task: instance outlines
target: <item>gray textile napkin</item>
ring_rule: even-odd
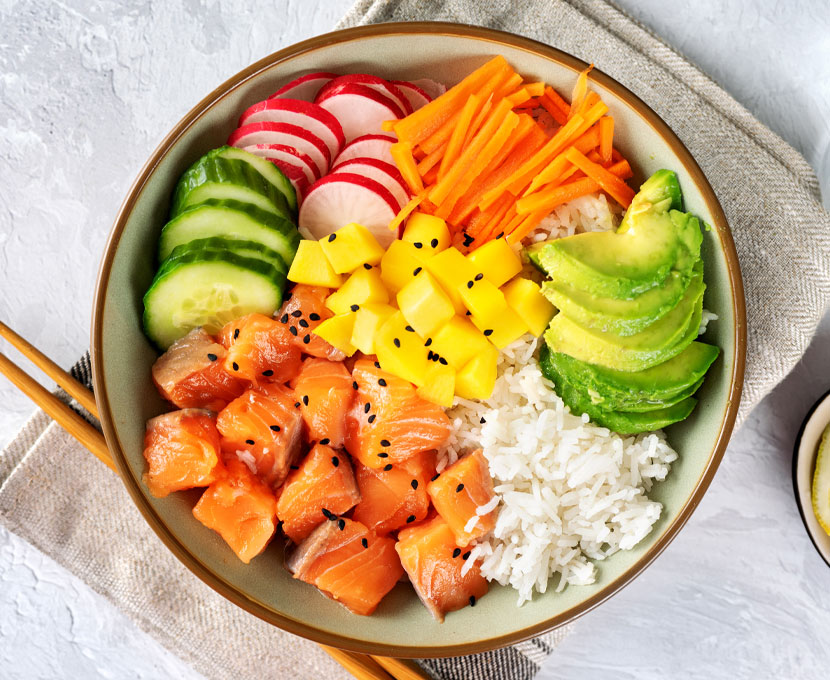
[[[830,298],[830,218],[821,208],[817,180],[804,159],[692,65],[613,6],[601,0],[492,1],[458,0],[359,0],[339,25],[430,19],[485,25],[517,33],[551,44],[595,64],[638,94],[677,132],[702,167],[722,203],[735,238],[746,284],[749,336],[747,375],[739,420],[789,372],[806,347]],[[346,678],[347,674],[311,643],[275,629],[228,603],[195,578],[161,545],[110,473],[40,412],[0,456],[0,521],[112,600],[141,627],[209,678],[228,678],[267,677]],[[422,662],[439,680],[529,680],[565,633],[560,631],[492,653]],[[88,379],[88,363],[82,361],[76,369],[80,378]]]

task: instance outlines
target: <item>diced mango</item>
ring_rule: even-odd
[[[487,350],[478,354],[469,361],[456,375],[455,391],[458,396],[467,399],[487,399],[492,395],[497,375],[498,350],[491,345]]]
[[[528,326],[520,316],[512,308],[508,307],[495,318],[484,321],[473,315],[471,319],[475,325],[497,348],[502,349],[520,337],[528,331]]]
[[[362,304],[356,314],[350,343],[365,354],[375,354],[375,338],[380,328],[389,317],[396,313],[396,309],[388,304],[376,303]]]
[[[522,267],[521,259],[504,238],[498,238],[486,243],[470,253],[467,257],[474,267],[477,273],[482,273],[494,286],[499,287],[508,281],[521,271]]]
[[[336,273],[349,273],[365,264],[375,265],[380,263],[384,251],[372,233],[362,225],[355,223],[350,223],[320,241],[323,252]]]
[[[325,305],[336,314],[341,314],[351,311],[356,311],[359,306],[366,303],[387,303],[389,299],[388,293],[377,268],[364,269],[362,267],[352,273],[343,285],[336,291],[330,294],[326,300]]]
[[[445,221],[438,217],[424,213],[416,212],[410,216],[403,234],[402,240],[410,242],[418,249],[422,249],[434,254],[444,250],[450,245],[451,241],[450,233]]]
[[[533,334],[537,336],[542,335],[553,317],[556,309],[544,296],[539,285],[535,282],[529,279],[518,277],[502,288],[507,303],[523,320]]]
[[[423,384],[427,366],[427,350],[424,346],[424,340],[415,331],[406,330],[409,324],[401,312],[397,311],[386,320],[379,329],[374,341],[375,351],[382,369],[418,385]]]
[[[446,359],[451,366],[460,369],[476,354],[489,348],[490,344],[486,337],[465,317],[455,316],[431,335],[431,342],[428,349]]]
[[[483,322],[489,323],[494,321],[502,314],[507,313],[508,307],[503,293],[487,279],[477,276],[466,281],[457,288],[466,308],[476,317]]]
[[[426,270],[436,278],[450,298],[457,314],[465,314],[466,308],[458,291],[459,286],[474,278],[476,271],[472,265],[459,250],[454,247],[449,247],[429,259],[425,265]]]
[[[311,240],[301,240],[287,275],[288,280],[296,283],[333,288],[339,287],[344,279],[334,271],[328,259],[324,256],[320,242]]]
[[[381,259],[381,278],[391,293],[396,293],[404,287],[426,264],[431,255],[431,251],[417,250],[413,244],[405,241],[395,240],[390,245]]]
[[[335,315],[319,324],[312,332],[325,340],[330,344],[350,356],[357,350],[351,342],[352,333],[356,315],[353,311],[348,313]]]
[[[397,293],[398,306],[409,324],[422,336],[426,337],[445,323],[455,315],[455,309],[450,299],[435,278],[426,271],[422,271]]]
[[[453,402],[455,391],[455,376],[456,372],[454,368],[442,364],[430,362],[425,374],[423,384],[416,391],[419,396],[424,399],[433,403],[446,407],[451,407]]]

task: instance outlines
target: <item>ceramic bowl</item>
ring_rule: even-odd
[[[300,74],[317,71],[368,72],[395,79],[431,78],[452,85],[493,55],[500,54],[531,81],[542,80],[567,93],[586,63],[544,44],[493,30],[451,24],[411,23],[361,27],[324,35],[279,51],[237,74],[196,105],[169,133],[144,166],[120,210],[103,258],[95,300],[92,337],[95,388],[105,435],[123,481],[144,517],[171,551],[199,577],[224,596],[259,617],[293,633],[345,649],[394,656],[448,656],[487,650],[525,639],[571,621],[614,594],[651,563],[684,525],[709,485],[730,437],[741,393],[746,339],[743,290],[734,243],[716,196],[694,159],[667,125],[640,99],[596,68],[590,81],[615,116],[616,142],[635,170],[632,187],[661,167],[677,171],[688,209],[713,227],[704,234],[703,252],[707,285],[705,307],[719,316],[704,338],[723,349],[700,392],[700,404],[688,420],[668,429],[668,439],[680,454],[667,480],[655,486],[649,496],[665,506],[661,517],[649,535],[633,550],[620,552],[598,565],[596,584],[543,594],[519,608],[514,590],[497,586],[475,606],[449,615],[443,625],[435,622],[407,584],[398,585],[372,617],[356,617],[306,584],[293,580],[283,567],[282,541],[276,541],[250,565],[243,565],[214,533],[200,525],[190,514],[198,493],[176,493],[162,500],[151,497],[141,482],[144,421],[166,410],[151,381],[150,368],[157,355],[141,331],[142,296],[153,276],[157,238],[168,214],[172,190],[179,175],[203,153],[224,143],[242,111]]]

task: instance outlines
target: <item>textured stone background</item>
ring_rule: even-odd
[[[163,3],[0,1],[0,317],[65,366],[71,364],[87,345],[91,299],[99,255],[122,197],[146,157],[171,126],[212,87],[251,62],[290,43],[331,29],[350,4],[348,0],[295,0],[222,3],[215,0],[172,0]],[[830,320],[826,319],[804,362],[757,410],[735,439],[713,484],[690,523],[659,560],[620,595],[586,617],[547,664],[539,680],[619,678],[813,678],[823,676],[830,662],[830,573],[805,536],[793,502],[790,480],[791,443],[805,410],[830,386]],[[620,4],[704,69],[766,123],[805,154],[821,176],[826,197],[830,197],[830,9],[826,0],[701,0],[695,3],[623,0]],[[0,678],[197,678],[195,674],[121,616],[109,603],[22,541],[0,528]],[[32,410],[30,403],[0,379],[0,446],[10,439]]]

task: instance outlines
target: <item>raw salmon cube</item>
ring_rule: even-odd
[[[488,583],[480,572],[478,564],[466,565],[470,555],[456,544],[453,533],[447,524],[439,515],[419,525],[404,529],[399,533],[396,550],[417,594],[436,620],[442,622],[446,613],[471,605],[488,592]]]
[[[397,583],[404,572],[395,549],[395,539],[378,536],[360,523],[349,519],[336,517],[331,521],[321,524],[287,557],[286,566],[296,578],[316,586],[327,596],[343,604],[355,614],[368,615],[374,611],[381,600]]]
[[[252,382],[286,382],[298,375],[301,365],[301,353],[299,348],[295,345],[291,334],[286,326],[263,314],[253,313],[226,324],[220,333],[221,337],[230,344],[224,362],[225,370],[229,373]]]
[[[343,447],[346,415],[355,397],[352,376],[342,363],[311,357],[304,361],[299,375],[292,383],[308,433],[308,438],[313,441],[327,443],[336,448]]]
[[[163,498],[172,492],[211,484],[221,466],[220,457],[220,439],[215,417],[207,411],[199,409],[185,409],[160,415],[147,421],[143,453],[149,469],[143,476],[143,481],[154,496]]]
[[[161,395],[179,408],[204,408],[216,411],[220,410],[243,392],[247,385],[246,380],[230,375],[224,368],[226,349],[201,328],[196,328],[178,340],[163,354],[157,359],[152,368],[152,377]]]
[[[247,564],[264,550],[276,531],[276,500],[272,491],[252,474],[247,465],[237,460],[228,460],[225,469],[203,494],[193,509],[193,514],[201,523],[217,532],[242,561]]]
[[[277,507],[277,516],[281,520],[284,533],[297,544],[307,537],[313,529],[333,515],[344,514],[358,503],[361,498],[348,455],[337,452],[328,446],[317,444],[302,462],[297,470],[292,471],[281,489]]]
[[[438,513],[448,524],[455,536],[459,546],[465,547],[494,528],[497,513],[493,501],[495,495],[488,465],[480,449],[461,458],[442,472],[439,477],[428,484],[427,490]],[[487,508],[487,512],[482,512],[479,508]]]
[[[336,361],[342,361],[346,355],[313,332],[321,322],[334,315],[325,305],[325,301],[331,291],[327,287],[297,284],[285,295],[283,304],[276,316],[288,329],[292,336],[292,342],[305,354]]]

